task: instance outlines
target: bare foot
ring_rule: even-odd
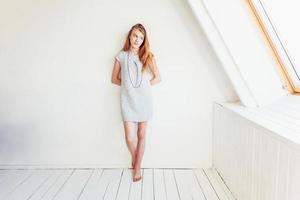
[[[141,177],[141,172],[140,168],[136,168],[138,169],[134,169],[133,172],[133,182],[135,182],[141,180],[142,176]]]

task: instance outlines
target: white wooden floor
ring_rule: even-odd
[[[184,200],[229,200],[234,199],[226,186],[222,182],[214,169],[142,169],[143,179],[138,182],[132,182],[132,169],[79,169],[0,169],[0,199],[11,200],[9,199],[22,200],[52,199],[71,200],[80,199],[84,200],[97,199],[124,200]]]

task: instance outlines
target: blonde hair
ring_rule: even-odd
[[[143,42],[140,47],[139,50],[139,58],[143,65],[142,72],[146,71],[144,70],[149,70],[152,72],[153,72],[154,64],[154,56],[150,51],[150,47],[147,35],[146,30],[142,24],[138,23],[131,27],[131,28],[127,35],[125,43],[122,49],[122,50],[127,51],[130,49],[130,37],[133,30],[136,29],[140,31],[143,34],[144,38]]]

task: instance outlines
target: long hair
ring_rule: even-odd
[[[150,47],[147,35],[146,30],[142,24],[138,23],[131,27],[131,28],[127,35],[125,43],[122,49],[122,50],[127,51],[130,49],[130,38],[131,34],[134,29],[137,29],[143,34],[144,38],[143,42],[140,47],[139,50],[139,58],[141,62],[143,65],[142,72],[144,72],[146,70],[153,72],[153,64],[154,66],[153,59],[154,55],[150,52]]]

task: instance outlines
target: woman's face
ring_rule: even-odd
[[[144,36],[142,32],[141,32],[137,29],[133,29],[132,33],[131,31],[130,39],[130,43],[131,47],[136,48],[134,49],[138,49],[142,44],[144,40]]]

